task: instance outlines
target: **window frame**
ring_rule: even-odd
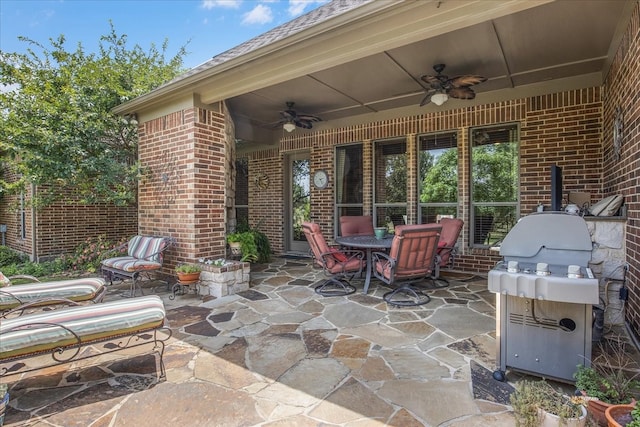
[[[422,225],[423,211],[429,208],[455,208],[455,218],[460,218],[460,193],[458,192],[456,200],[451,202],[421,202],[422,190],[422,175],[420,158],[423,151],[421,148],[421,138],[433,136],[444,135],[452,135],[456,142],[455,146],[446,148],[450,150],[456,150],[456,175],[458,183],[458,188],[460,188],[460,148],[458,144],[459,141],[460,129],[455,129],[451,130],[445,130],[419,134],[416,139],[417,161],[417,212],[417,223]],[[432,149],[425,151],[434,151]]]
[[[405,202],[396,202],[382,203],[377,201],[376,195],[380,193],[378,191],[377,165],[378,157],[377,159],[378,144],[386,144],[395,142],[404,145],[405,167],[405,174],[408,174],[409,165],[408,144],[407,135],[397,137],[374,140],[372,147],[373,154],[372,169],[372,180],[373,196],[372,201],[373,221],[376,226],[384,226],[388,224],[387,217],[380,219],[378,217],[378,210],[381,208],[387,209],[400,208],[404,210],[403,218],[408,217],[409,203],[408,198],[409,196],[408,185],[410,185],[409,181],[407,180],[405,188]]]
[[[487,236],[482,243],[476,243],[476,229],[478,228],[476,224],[476,208],[513,208],[513,217],[511,222],[506,224],[507,228],[501,234],[506,234],[520,215],[520,208],[521,194],[520,190],[521,142],[521,126],[520,122],[507,122],[482,126],[469,127],[468,132],[468,143],[469,153],[468,158],[469,178],[469,246],[472,248],[490,248],[497,242],[491,243],[490,233],[494,231],[495,224],[493,219]],[[476,202],[474,198],[474,151],[476,139],[479,130],[494,130],[498,128],[512,127],[512,125],[515,129],[518,140],[514,141],[516,145],[514,149],[515,153],[516,182],[514,183],[515,187],[515,200],[511,202],[488,201],[482,202]],[[511,215],[505,215],[506,218]]]

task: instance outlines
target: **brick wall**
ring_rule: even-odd
[[[21,198],[18,196],[11,196],[3,194],[0,197],[0,224],[7,225],[7,230],[5,234],[5,245],[18,252],[29,255],[33,254],[33,233],[32,235],[33,210],[29,208],[25,212],[26,230],[26,237],[22,238],[21,219]],[[8,182],[15,182],[18,178],[13,170],[6,164],[0,164],[2,167],[1,175],[4,180]],[[27,188],[24,200],[29,201],[31,194],[31,188]]]
[[[127,237],[137,233],[137,209],[135,205],[123,207],[104,204],[86,205],[69,202],[58,202],[43,208],[33,209],[28,205],[25,212],[26,238],[21,238],[20,215],[20,199],[16,196],[3,196],[0,212],[0,224],[7,224],[7,231],[5,238],[6,245],[14,250],[26,254],[34,261],[44,261],[54,259],[62,254],[71,253],[82,243],[87,239],[103,235],[112,241],[116,241],[123,237]],[[73,200],[73,190],[51,189],[41,186],[36,189],[40,193],[48,191],[65,192],[69,200]],[[25,196],[26,204],[30,202],[30,189]],[[7,171],[5,176],[12,180],[11,172]],[[36,233],[34,240],[34,221]]]
[[[139,228],[141,234],[173,236],[177,241],[177,246],[169,250],[165,259],[164,272],[169,274],[175,265],[182,262],[194,261],[200,258],[217,258],[225,256],[225,241],[228,185],[233,181],[225,177],[225,169],[234,170],[233,159],[229,157],[229,147],[232,142],[233,127],[229,127],[223,104],[219,104],[216,111],[199,108],[185,109],[144,123],[139,127],[140,145],[140,161],[147,170],[139,188]],[[233,203],[234,198],[230,198],[228,203]]]
[[[280,148],[253,153],[249,167],[250,175],[265,173],[270,176],[272,185],[268,191],[260,192],[254,190],[250,192],[250,218],[257,220],[264,217],[272,219],[262,227],[267,233],[276,252],[283,250],[282,216],[284,204],[282,160],[286,154],[298,150],[308,150],[311,154],[311,172],[323,168],[330,173],[330,186],[320,191],[311,186],[311,220],[320,224],[324,235],[332,236],[334,232],[333,185],[334,181],[334,147],[338,144],[362,143],[364,159],[364,214],[370,214],[373,203],[373,147],[376,140],[392,138],[406,138],[408,162],[416,162],[415,136],[422,133],[452,130],[457,130],[459,145],[459,212],[465,223],[469,223],[469,157],[468,136],[470,127],[517,122],[521,124],[521,186],[520,191],[522,216],[532,212],[538,203],[550,204],[550,164],[556,164],[563,168],[565,189],[592,193],[597,200],[602,194],[602,153],[600,138],[602,104],[599,88],[590,88],[521,99],[372,123],[354,127],[288,135],[281,141]],[[464,226],[463,241],[464,253],[459,259],[458,268],[485,273],[501,258],[490,250],[468,248],[468,227]],[[418,195],[413,185],[408,191],[409,223],[415,223]],[[417,171],[411,164],[407,171],[410,182],[415,182]]]
[[[640,80],[640,2],[636,2],[636,6],[605,81],[603,92],[602,154],[600,158],[604,161],[603,188],[603,195],[620,194],[624,195],[628,219],[626,223],[626,244],[627,258],[630,268],[627,278],[627,284],[629,288],[629,298],[625,308],[625,319],[636,337],[640,336],[640,180],[640,98],[639,94]],[[622,141],[619,158],[615,153],[613,141],[613,126],[615,114],[619,108],[623,122]]]

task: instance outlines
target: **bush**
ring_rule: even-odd
[[[13,264],[21,264],[28,261],[28,257],[22,254],[16,252],[5,246],[0,246],[0,268],[5,268],[3,267],[9,266]]]
[[[128,240],[124,239],[118,242],[114,242],[107,239],[105,235],[89,238],[77,247],[72,255],[68,255],[64,257],[71,270],[78,271],[96,272],[99,269],[100,263],[103,259],[126,254],[126,248],[118,249],[121,246]]]

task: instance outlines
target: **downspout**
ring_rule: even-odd
[[[36,262],[38,255],[37,247],[36,218],[36,211],[34,203],[32,203],[31,210],[31,232],[32,236],[31,240],[32,248],[31,261]],[[36,194],[36,188],[35,184],[31,184],[32,202],[35,198]]]

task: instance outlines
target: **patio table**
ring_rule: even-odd
[[[366,249],[366,275],[363,293],[367,294],[371,278],[372,266],[372,251],[375,249],[381,250],[382,249],[390,249],[394,235],[388,235],[381,239],[376,238],[374,235],[368,236],[359,235],[355,236],[341,236],[334,238],[335,242],[343,246],[353,248],[362,249]]]

